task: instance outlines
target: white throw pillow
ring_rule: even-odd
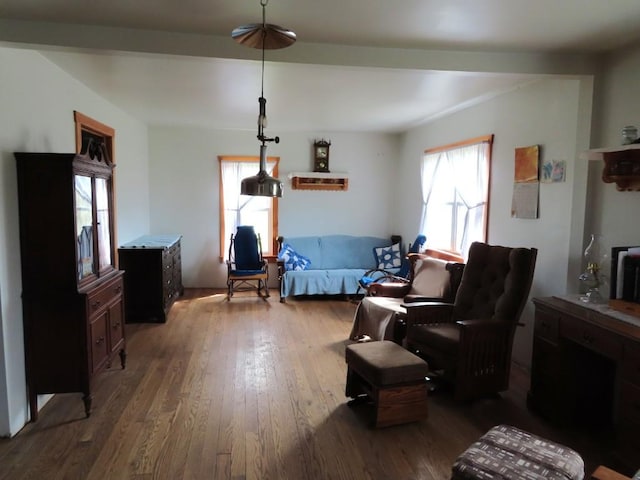
[[[446,269],[447,262],[443,260],[432,258],[417,259],[414,269],[415,275],[412,284],[412,288],[410,294],[428,297],[443,297],[449,291],[450,274]]]

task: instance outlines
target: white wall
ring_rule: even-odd
[[[14,435],[28,420],[24,365],[18,220],[17,191],[14,151],[75,152],[75,129],[73,111],[78,111],[116,129],[115,154],[117,165],[117,180],[116,191],[118,214],[118,230],[121,235],[130,236],[147,232],[149,222],[147,133],[144,125],[111,105],[34,51],[0,47],[0,126],[0,196],[1,200],[0,219],[0,436]]]
[[[339,233],[357,235],[387,236],[391,235],[391,198],[400,194],[394,177],[398,156],[398,139],[395,135],[367,133],[309,132],[270,132],[281,137],[280,144],[269,144],[267,154],[280,157],[279,176],[285,187],[283,196],[279,201],[279,234],[288,236]],[[182,246],[183,282],[186,287],[206,287],[223,288],[226,284],[226,267],[219,262],[219,228],[218,155],[259,155],[259,144],[254,130],[247,132],[155,127],[150,129],[151,232],[156,234],[165,233],[178,233],[183,235]],[[347,172],[349,176],[349,187],[347,191],[310,191],[292,190],[288,176],[290,172],[312,171],[312,145],[315,139],[324,138],[331,141],[329,166],[332,172]]]
[[[634,125],[640,129],[640,44],[634,48],[628,48],[607,58],[604,64],[604,73],[597,91],[599,98],[596,113],[599,129],[594,137],[593,147],[613,147],[621,144],[621,137],[622,128],[627,125]],[[589,168],[588,208],[586,234],[590,232],[603,234],[602,242],[605,249],[610,252],[611,246],[640,245],[640,224],[637,220],[640,207],[640,192],[618,192],[614,184],[605,184],[601,180],[603,166],[602,162],[591,161]]]
[[[421,210],[419,167],[422,153],[425,149],[487,134],[494,133],[491,180],[488,243],[539,248],[536,269],[531,296],[544,296],[564,293],[567,289],[567,266],[569,261],[570,230],[573,205],[572,201],[576,162],[576,141],[580,124],[578,120],[582,83],[590,80],[549,78],[523,87],[409,131],[404,137],[402,157],[403,162],[400,183],[406,186],[404,195],[399,197],[398,211],[405,213],[395,216],[394,228],[404,235],[415,235]],[[514,148],[538,144],[541,148],[540,160],[549,159],[567,160],[567,182],[540,185],[539,219],[511,219],[511,206],[514,172]],[[514,346],[514,360],[524,365],[530,365],[533,324],[533,306],[529,301],[522,318],[527,326],[518,329]]]

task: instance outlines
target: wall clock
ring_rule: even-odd
[[[324,140],[314,142],[314,172],[329,172],[329,148],[331,143]]]

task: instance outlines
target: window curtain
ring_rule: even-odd
[[[425,154],[421,167],[422,191],[422,212],[419,232],[428,232],[427,217],[428,219],[427,211],[431,195],[436,179],[436,173],[443,153]]]
[[[259,169],[259,162],[244,162],[222,161],[221,168],[224,208],[224,260],[228,260],[231,234],[235,235],[238,225],[242,225],[242,216],[243,210],[249,209],[255,204],[260,204],[265,201],[265,197],[242,195],[240,193],[241,179],[256,175]],[[266,161],[266,167],[267,173],[271,175],[276,164],[275,162]]]
[[[444,151],[424,154],[421,168],[422,190],[422,215],[420,229],[427,237],[427,245],[437,248],[452,249],[465,254],[473,241],[484,240],[484,220],[486,208],[488,177],[487,157],[489,150],[489,143],[480,143]]]
[[[448,152],[448,156],[455,181],[455,186],[458,197],[462,202],[464,206],[463,232],[458,239],[459,252],[467,252],[471,243],[475,240],[484,238],[484,226],[483,221],[487,197],[486,185],[488,185],[487,173],[487,163],[486,159],[488,144],[484,143],[467,146]]]

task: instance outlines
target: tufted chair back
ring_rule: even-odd
[[[407,306],[407,330],[405,342],[408,349],[426,359],[433,372],[441,372],[440,377],[455,387],[455,397],[460,400],[474,398],[508,389],[513,338],[532,283],[537,252],[536,248],[513,248],[476,242],[471,245],[453,305],[441,303]]]
[[[461,283],[454,302],[454,315],[455,320],[480,319],[489,319],[513,323],[514,328],[524,308],[531,285],[537,253],[537,249],[521,248],[513,248],[474,242],[469,249],[468,259],[463,272]]]

